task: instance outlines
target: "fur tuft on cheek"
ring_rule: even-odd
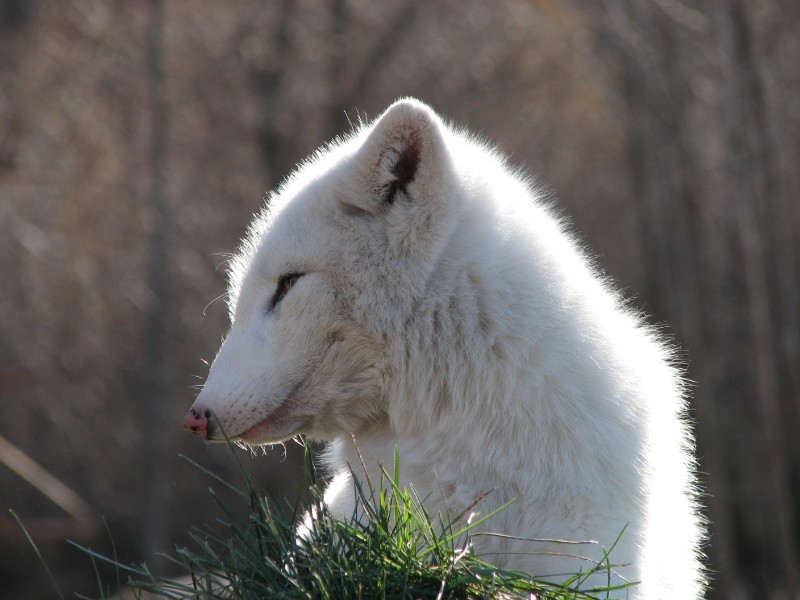
[[[310,435],[317,439],[330,439],[341,434],[361,429],[384,418],[386,414],[386,404],[382,394],[385,353],[384,345],[368,334],[353,330],[344,330],[333,341],[308,379],[298,392],[299,396],[307,400],[310,413]]]

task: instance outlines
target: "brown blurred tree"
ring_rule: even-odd
[[[549,186],[608,272],[657,323],[666,323],[688,362],[712,536],[709,549],[719,599],[797,595],[800,457],[800,330],[800,12],[794,0],[699,2],[684,0],[632,0],[585,3],[572,0],[443,0],[439,2],[344,0],[234,0],[224,3],[0,1],[0,395],[5,417],[1,435],[65,482],[98,513],[106,516],[122,560],[152,560],[154,549],[184,542],[190,523],[209,519],[205,480],[177,459],[179,451],[235,477],[227,452],[181,435],[180,420],[205,369],[196,359],[209,359],[227,325],[223,303],[208,303],[224,293],[223,255],[233,250],[260,198],[321,142],[348,129],[348,120],[373,117],[398,95],[417,95],[451,119],[489,137]],[[58,509],[10,471],[0,469],[0,496],[26,518],[55,516]],[[35,568],[25,546],[4,537],[0,550],[7,589],[14,596],[42,597],[36,583],[17,576]],[[92,568],[57,540],[45,549],[55,568],[75,590],[95,594]],[[297,470],[276,451],[252,463],[266,491],[292,498]]]

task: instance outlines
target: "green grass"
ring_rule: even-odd
[[[613,566],[608,559],[588,572],[579,573],[563,584],[546,583],[528,574],[496,569],[474,553],[470,541],[473,529],[495,513],[470,522],[463,516],[453,520],[428,514],[414,490],[400,486],[397,454],[392,474],[384,471],[382,480],[355,487],[359,518],[337,519],[325,508],[310,451],[306,445],[306,466],[314,524],[302,541],[298,541],[297,523],[309,507],[296,508],[288,518],[274,501],[258,493],[243,466],[244,488],[240,489],[193,463],[219,484],[233,490],[244,503],[248,517],[242,518],[212,490],[219,512],[224,534],[200,527],[191,530],[192,547],[179,547],[167,558],[175,564],[175,571],[189,574],[189,578],[169,579],[156,577],[145,567],[125,565],[85,548],[91,559],[113,563],[128,578],[127,583],[139,597],[143,591],[165,599],[257,599],[276,598],[299,599],[374,599],[504,598],[571,599],[605,598],[614,588],[581,591],[577,589],[587,577],[598,571],[611,573]],[[103,585],[98,581],[101,596],[110,598]]]

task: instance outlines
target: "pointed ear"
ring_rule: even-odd
[[[357,159],[365,187],[366,196],[362,201],[369,213],[377,213],[404,199],[423,199],[430,194],[432,184],[440,171],[444,157],[444,142],[442,135],[444,126],[438,116],[425,104],[413,99],[404,99],[396,102],[374,123],[358,153]]]

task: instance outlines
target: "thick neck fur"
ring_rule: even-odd
[[[428,279],[426,287],[397,336],[390,336],[389,367],[384,375],[383,393],[391,398],[387,420],[355,435],[366,461],[375,458],[390,469],[395,447],[411,449],[400,455],[410,469],[429,478],[437,471],[459,472],[451,463],[470,465],[462,480],[495,481],[498,488],[507,488],[506,496],[522,493],[528,502],[544,501],[550,490],[573,484],[589,502],[594,490],[607,488],[592,483],[599,473],[623,475],[626,468],[637,469],[637,465],[603,470],[601,462],[614,459],[608,445],[640,447],[639,429],[623,426],[639,409],[634,398],[626,398],[625,384],[614,371],[598,361],[609,359],[610,331],[598,330],[598,322],[648,343],[645,335],[592,273],[579,251],[564,237],[556,220],[538,206],[514,207],[528,198],[498,198],[495,203],[469,202]],[[517,210],[535,211],[537,231],[534,236],[514,217]],[[508,207],[491,239],[486,237],[485,218],[498,219],[498,205]],[[521,480],[538,482],[535,489],[513,490]],[[568,433],[572,427],[588,433],[581,440]],[[509,181],[508,193],[521,193],[517,181]],[[535,477],[518,478],[521,469],[535,472]],[[473,490],[475,497],[488,490]],[[642,455],[635,447],[629,454]],[[625,480],[614,485],[628,487]],[[568,267],[572,273],[557,272]]]

